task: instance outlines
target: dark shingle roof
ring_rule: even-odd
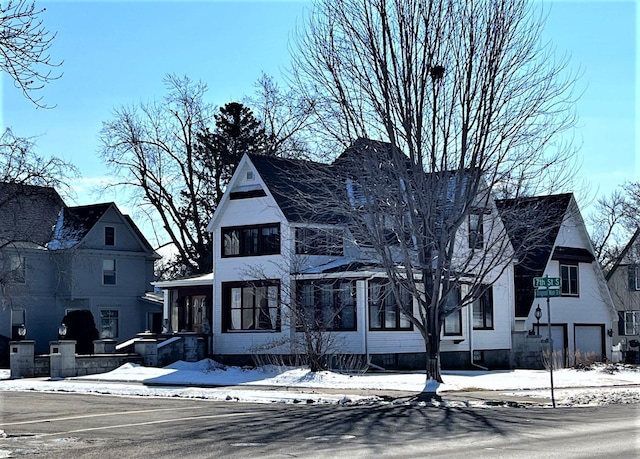
[[[337,223],[340,219],[337,215],[327,215],[327,206],[322,205],[327,199],[331,199],[330,195],[330,184],[321,179],[332,173],[330,165],[309,161],[288,159],[256,154],[247,154],[287,219],[292,222],[308,222],[322,220],[328,223]]]
[[[54,188],[38,186],[7,183],[0,183],[0,246],[3,242],[29,242],[44,246],[51,238],[53,229],[60,211],[65,206],[63,201]]]
[[[515,316],[520,317],[527,316],[535,295],[532,278],[541,276],[550,257],[552,249],[562,222],[572,198],[572,194],[560,194],[558,195],[540,196],[496,201],[496,205],[516,254],[518,262],[515,266],[515,285],[516,295]]]

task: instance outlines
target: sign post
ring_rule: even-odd
[[[553,368],[553,342],[551,336],[551,322],[550,301],[550,297],[556,297],[560,296],[561,280],[559,277],[549,277],[546,274],[545,277],[534,277],[535,298],[546,298],[547,309],[549,360],[550,381],[551,389],[551,396],[553,408],[556,408],[554,393]]]

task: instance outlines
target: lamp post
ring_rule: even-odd
[[[64,339],[67,333],[67,328],[66,324],[63,323],[62,322],[58,328],[58,334],[59,340],[62,339]]]
[[[539,327],[540,320],[542,316],[542,311],[539,304],[538,304],[536,309],[535,310],[534,315],[537,321],[536,328],[537,326],[537,333],[539,336],[540,332],[540,325]]]

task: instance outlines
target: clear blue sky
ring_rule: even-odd
[[[58,105],[52,110],[35,109],[4,76],[2,90],[2,127],[11,127],[18,136],[37,136],[38,153],[45,155],[54,154],[76,163],[84,178],[78,182],[78,205],[114,199],[124,211],[129,211],[117,197],[98,196],[88,193],[89,186],[108,173],[96,155],[99,148],[98,135],[102,122],[111,119],[114,107],[162,98],[165,92],[162,81],[165,74],[174,73],[207,82],[209,100],[217,106],[253,93],[255,82],[263,72],[279,78],[290,62],[289,47],[296,25],[300,25],[310,2],[299,0],[228,1],[208,0],[190,2],[150,1],[41,1],[37,4],[48,8],[43,17],[46,27],[59,33],[51,52],[53,59],[64,59],[63,77],[42,90],[43,102]],[[582,165],[579,177],[590,184],[590,190],[576,190],[582,209],[597,195],[608,193],[619,183],[640,178],[640,157],[636,147],[637,51],[638,2],[634,0],[554,0],[551,6],[545,33],[561,53],[570,53],[572,67],[583,70],[577,89],[584,92],[577,106],[579,118],[576,134]]]

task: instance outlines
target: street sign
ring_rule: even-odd
[[[560,289],[558,288],[539,288],[535,290],[535,297],[538,298],[542,298],[557,297],[561,296],[560,293]]]
[[[548,288],[560,288],[561,284],[561,279],[558,277],[534,277],[534,287],[539,288],[539,287]]]

